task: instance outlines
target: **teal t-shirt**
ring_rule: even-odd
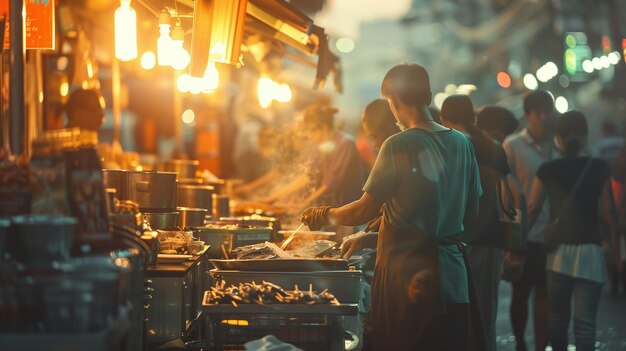
[[[478,167],[471,141],[461,133],[454,130],[431,132],[420,129],[408,129],[389,138],[383,143],[373,169],[365,185],[363,190],[383,203],[386,215],[391,225],[400,229],[417,229],[434,238],[441,239],[453,236],[464,231],[463,222],[467,205],[473,203],[477,206],[478,200],[482,193]],[[467,276],[462,254],[455,245],[440,246],[439,255],[441,284],[447,301],[451,303],[468,303]]]

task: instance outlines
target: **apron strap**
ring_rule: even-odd
[[[471,322],[474,333],[474,339],[476,350],[488,350],[488,346],[482,312],[480,308],[478,297],[474,283],[470,266],[466,251],[467,244],[458,239],[459,235],[455,235],[455,236],[437,241],[439,245],[456,245],[459,250],[462,254],[466,268],[468,279],[469,300],[470,316]]]

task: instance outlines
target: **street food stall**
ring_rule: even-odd
[[[291,227],[295,217],[284,207],[262,203],[237,202],[234,189],[240,182],[219,175],[226,173],[218,161],[227,126],[220,121],[218,132],[199,134],[203,127],[198,125],[196,149],[213,142],[216,153],[199,153],[197,159],[186,157],[184,131],[185,118],[193,118],[183,107],[200,96],[212,106],[232,104],[226,90],[217,87],[236,79],[242,66],[251,68],[258,77],[257,95],[260,108],[292,100],[297,88],[273,76],[276,68],[267,60],[269,56],[311,69],[311,81],[297,84],[321,89],[332,72],[337,89],[341,89],[338,59],[330,52],[325,31],[288,2],[280,0],[174,0],[164,3],[150,0],[92,1],[37,1],[0,1],[1,27],[6,29],[2,70],[10,72],[10,99],[3,100],[0,169],[0,346],[12,350],[150,350],[165,344],[184,349],[242,350],[245,344],[270,335],[305,350],[345,350],[346,340],[357,343],[356,317],[362,298],[362,259],[342,260],[334,232],[313,232]],[[167,94],[138,103],[168,107],[159,114],[177,116],[164,124],[174,137],[173,157],[147,157],[123,148],[126,132],[124,111],[128,105],[122,82],[127,74],[158,86],[163,79]],[[156,139],[147,120],[135,137],[146,144]],[[111,140],[104,140],[100,126],[112,117]],[[30,42],[34,36],[47,35],[48,44],[39,47]],[[75,91],[94,92],[73,99]],[[65,111],[68,122],[65,129],[61,111]],[[99,77],[104,70],[108,76],[101,82]],[[145,73],[158,66],[159,73]]]

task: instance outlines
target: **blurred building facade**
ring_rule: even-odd
[[[523,93],[534,86],[527,80],[533,80],[538,88],[549,90],[560,100],[559,109],[580,109],[599,120],[608,118],[625,119],[626,78],[622,42],[626,37],[626,26],[621,19],[626,18],[626,5],[618,0],[444,0],[435,2],[424,0],[412,0],[410,9],[402,19],[384,19],[362,23],[354,51],[341,55],[346,93],[337,100],[343,109],[357,116],[366,103],[379,96],[380,83],[386,71],[393,65],[403,61],[417,62],[427,67],[431,75],[433,95],[440,94],[436,102],[440,103],[447,94],[457,92],[470,92],[476,106],[496,102],[512,109],[521,117],[521,98]],[[590,71],[583,69],[585,61],[594,62],[595,57],[603,63]],[[591,122],[591,136],[596,135],[596,126]],[[619,54],[619,62],[613,61]]]

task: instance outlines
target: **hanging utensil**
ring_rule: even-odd
[[[304,225],[304,223],[302,223],[287,239],[283,242],[280,248],[283,250],[287,249],[286,248],[293,240],[295,236],[300,230]]]

